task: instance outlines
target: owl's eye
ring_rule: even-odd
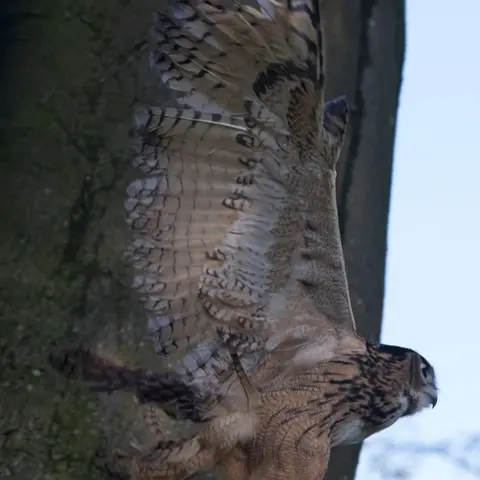
[[[430,369],[429,370],[429,366],[428,366],[423,363],[422,363],[421,367],[421,371],[422,377],[426,380],[428,378]]]

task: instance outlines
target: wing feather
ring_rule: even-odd
[[[146,175],[128,186],[126,207],[134,238],[129,254],[136,271],[134,285],[147,309],[158,352],[164,355],[194,344],[200,345],[183,358],[183,370],[198,384],[203,382],[215,391],[232,362],[219,352],[217,327],[250,332],[261,347],[243,354],[249,372],[266,356],[284,351],[284,357],[311,360],[315,347],[297,354],[303,342],[330,345],[329,338],[354,332],[335,202],[335,167],[346,128],[346,104],[344,98],[323,104],[323,65],[319,2],[306,0],[271,2],[268,9],[258,10],[233,3],[228,9],[224,0],[178,0],[173,10],[163,10],[156,16],[156,43],[152,60],[164,83],[180,95],[181,108],[140,108],[136,118],[139,141],[135,148],[134,163]]]
[[[247,156],[252,154],[251,148],[242,144],[247,129],[235,126],[236,118],[175,109],[145,109],[138,112],[136,118],[141,140],[136,147],[135,164],[144,170],[148,176],[132,182],[127,189],[127,220],[136,235],[128,254],[138,273],[134,279],[134,286],[139,292],[150,315],[150,324],[160,336],[157,341],[165,353],[178,347],[186,332],[198,332],[196,338],[189,338],[189,343],[199,339],[204,332],[206,316],[203,312],[202,301],[198,296],[200,280],[205,269],[214,268],[228,255],[228,248],[219,248],[229,225],[233,224],[238,215],[239,201],[244,200],[248,186],[238,183],[237,194],[232,195],[235,178],[241,183],[257,163],[253,159],[248,161]],[[183,328],[174,328],[174,322]]]
[[[203,106],[214,104],[233,112],[244,112],[243,98],[255,98],[252,81],[271,64],[292,58],[294,54],[288,46],[283,37],[285,30],[279,22],[253,8],[236,4],[233,10],[226,10],[223,1],[210,1],[198,2],[183,0],[177,3],[173,11],[159,12],[156,17],[154,30],[155,38],[155,46],[152,56],[152,64],[168,87],[181,94],[180,100],[188,101],[194,93],[200,93],[204,99]],[[284,11],[279,18],[284,20]]]

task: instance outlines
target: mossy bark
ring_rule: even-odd
[[[139,101],[161,104],[166,94],[147,70],[146,34],[157,2],[152,0],[75,0],[2,2],[1,22],[4,38],[1,65],[0,218],[1,297],[0,382],[0,478],[101,479],[111,475],[104,464],[113,448],[126,444],[130,430],[142,434],[136,407],[127,394],[101,399],[51,373],[46,364],[47,351],[57,344],[101,344],[130,361],[155,362],[151,351],[143,342],[145,317],[129,287],[129,273],[124,269],[122,253],[129,238],[123,215],[124,189],[130,175],[130,133],[132,106]],[[328,98],[345,92],[353,106],[352,127],[339,170],[339,210],[353,302],[359,330],[370,338],[378,337],[381,319],[387,219],[395,121],[403,55],[403,2],[325,0],[328,56]],[[328,479],[352,479],[359,448],[347,448],[334,453]]]

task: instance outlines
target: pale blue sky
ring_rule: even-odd
[[[378,480],[370,469],[369,448],[385,439],[402,442],[434,442],[446,439],[461,439],[471,433],[480,433],[480,379],[478,358],[480,347],[479,281],[480,261],[480,0],[460,0],[454,3],[446,0],[408,0],[407,5],[407,47],[396,139],[392,197],[389,225],[386,289],[382,341],[416,348],[435,365],[440,389],[439,401],[435,410],[426,410],[415,418],[402,420],[388,430],[371,438],[363,452],[357,476],[357,480]],[[415,469],[414,480],[474,480],[473,476],[462,472],[435,456]]]

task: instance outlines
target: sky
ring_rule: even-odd
[[[480,382],[478,353],[480,349],[480,315],[477,305],[480,298],[480,76],[480,0],[460,0],[454,4],[446,0],[407,0],[407,46],[396,138],[391,206],[389,221],[386,291],[383,322],[382,341],[415,348],[435,366],[440,391],[437,407],[400,422],[385,431],[370,438],[364,445],[356,480],[377,480],[385,477],[372,474],[372,451],[384,441],[428,444],[448,440],[461,441],[472,433],[480,434]],[[464,473],[435,455],[415,466],[412,480],[475,480],[473,475]],[[476,453],[480,460],[480,445]]]

